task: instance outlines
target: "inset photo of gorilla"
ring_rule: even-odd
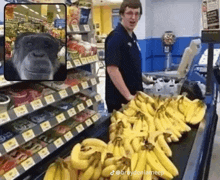
[[[27,81],[25,80],[45,81],[49,80],[54,81],[61,81],[65,80],[67,75],[66,62],[66,8],[65,4],[7,4],[5,7],[5,38],[4,75],[6,80],[11,81]]]

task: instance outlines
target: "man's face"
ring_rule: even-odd
[[[137,24],[140,16],[140,8],[135,9],[127,7],[126,8],[124,14],[120,17],[122,17],[122,22],[125,28],[130,31],[133,31]]]

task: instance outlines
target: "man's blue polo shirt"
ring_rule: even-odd
[[[133,32],[131,37],[120,22],[117,27],[110,33],[106,39],[105,44],[105,59],[106,67],[109,65],[114,65],[118,67],[127,86],[131,94],[134,95],[136,94],[136,91],[142,91],[143,89],[142,82],[141,53],[137,44],[137,37]],[[120,103],[127,103],[127,101],[116,88],[112,82],[106,70],[106,102],[112,105]]]

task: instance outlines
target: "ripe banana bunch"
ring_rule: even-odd
[[[72,180],[70,179],[74,178],[78,179],[77,174],[76,172],[74,175],[74,171],[76,171],[70,167],[69,166],[63,159],[59,158],[58,160],[51,164],[48,168],[44,177],[44,180]],[[73,174],[72,172],[73,170]]]

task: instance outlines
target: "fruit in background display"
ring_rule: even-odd
[[[203,120],[206,110],[206,106],[202,101],[197,99],[192,101],[186,97],[181,95],[174,97],[164,99],[154,96],[152,97],[142,92],[138,92],[133,100],[131,100],[127,105],[122,105],[122,109],[119,111],[113,111],[110,119],[112,124],[109,127],[109,132],[110,140],[107,144],[102,140],[94,138],[88,138],[77,144],[73,148],[69,160],[71,167],[80,180],[100,179],[140,180],[159,179],[157,178],[168,179],[172,179],[179,175],[178,169],[169,158],[172,156],[172,152],[169,146],[169,143],[179,141],[183,133],[188,133],[191,129],[187,123],[192,124],[197,124]],[[120,175],[113,173],[117,171],[141,172],[148,172],[146,173],[141,173]],[[155,174],[149,173],[149,171],[159,172]]]

